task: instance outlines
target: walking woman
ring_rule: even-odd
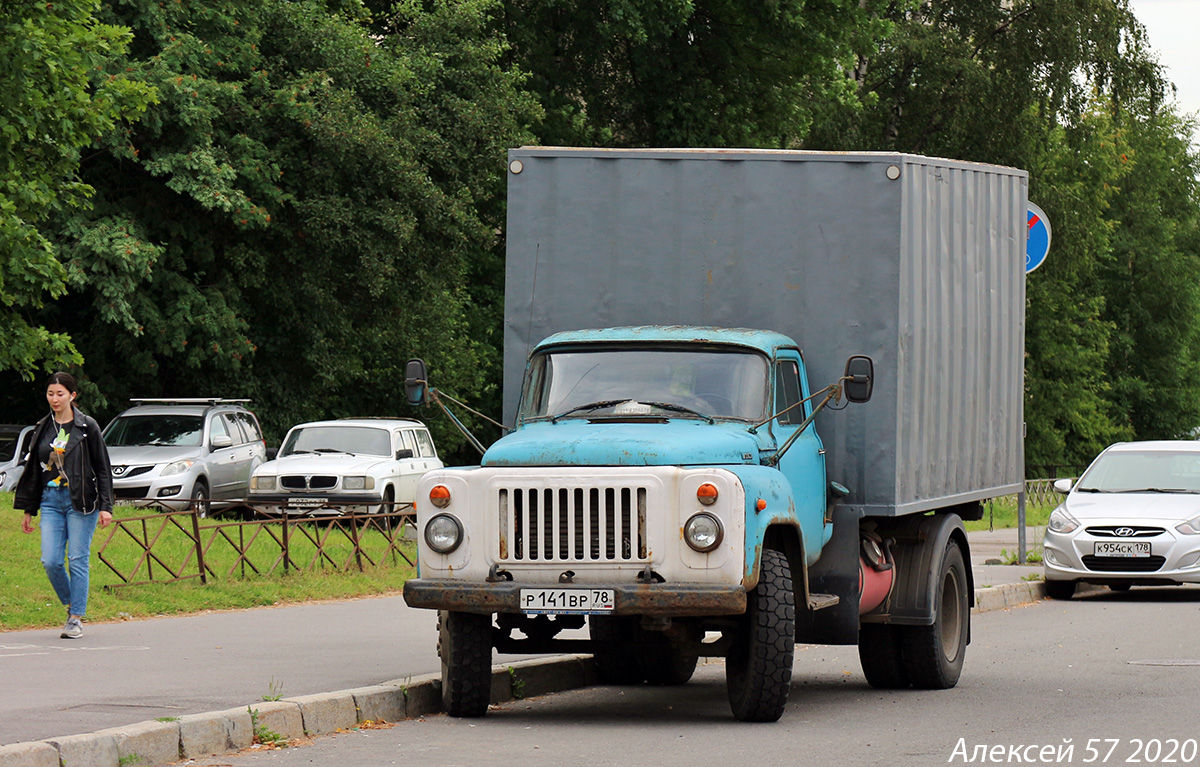
[[[74,407],[77,390],[74,378],[66,372],[51,374],[47,383],[46,397],[52,411],[37,424],[23,473],[15,490],[14,507],[25,511],[21,526],[24,533],[33,533],[33,517],[41,511],[41,561],[60,602],[67,607],[67,620],[60,637],[67,639],[82,637],[82,620],[86,613],[88,593],[90,546],[97,522],[104,528],[112,521],[113,496],[110,460],[97,422]]]

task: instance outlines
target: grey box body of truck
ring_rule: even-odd
[[[827,452],[828,477],[851,488],[846,504],[863,517],[904,515],[1019,492],[1023,478],[1023,362],[1027,173],[1011,168],[890,153],[828,153],[762,150],[623,150],[524,148],[509,153],[504,386],[505,421],[514,421],[527,355],[536,342],[556,331],[627,325],[705,325],[775,330],[800,343],[813,390],[837,380],[848,355],[865,354],[875,359],[875,394],[868,404],[820,414],[816,422]]]

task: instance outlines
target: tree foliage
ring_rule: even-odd
[[[472,330],[473,295],[465,277],[476,261],[496,257],[504,149],[527,140],[522,127],[536,115],[536,104],[519,89],[521,77],[499,63],[504,44],[487,28],[488,2],[402,3],[373,35],[362,6],[276,0],[216,0],[202,4],[133,0],[111,8],[109,20],[134,32],[125,68],[158,89],[160,100],[135,127],[110,131],[82,167],[83,178],[97,189],[93,207],[58,219],[68,241],[62,247],[73,299],[54,308],[87,360],[87,373],[108,396],[110,413],[128,396],[250,396],[275,438],[296,421],[334,416],[399,414],[403,363],[414,354],[428,357],[444,388],[472,393],[486,390],[489,338]],[[454,447],[455,436],[442,433],[444,445]]]
[[[65,293],[65,271],[56,256],[53,234],[42,228],[54,211],[85,205],[91,189],[76,177],[80,150],[119,121],[137,114],[152,96],[152,92],[109,64],[123,52],[129,37],[127,30],[95,21],[96,0],[65,0],[53,2],[0,2],[0,338],[0,370],[14,371],[27,380],[39,369],[76,363],[80,360],[67,332],[30,321],[30,313]]]

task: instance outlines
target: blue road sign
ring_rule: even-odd
[[[1045,213],[1035,204],[1029,203],[1027,223],[1028,228],[1026,266],[1025,270],[1027,274],[1041,266],[1045,261],[1050,245],[1052,233],[1049,221]]]

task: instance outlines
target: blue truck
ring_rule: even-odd
[[[405,585],[408,605],[438,610],[444,706],[452,716],[483,716],[490,701],[492,653],[590,652],[601,683],[684,685],[702,657],[724,657],[730,710],[742,721],[777,721],[787,705],[797,643],[856,644],[867,683],[878,688],[951,688],[959,679],[970,634],[973,581],[963,520],[982,518],[984,500],[1021,491],[1026,173],[1010,168],[901,154],[739,150],[610,150],[533,147],[509,152],[503,410],[513,429],[485,450],[479,466],[436,470],[424,475],[417,494],[418,576]],[[435,392],[419,359],[405,371],[408,400],[419,405]]]

